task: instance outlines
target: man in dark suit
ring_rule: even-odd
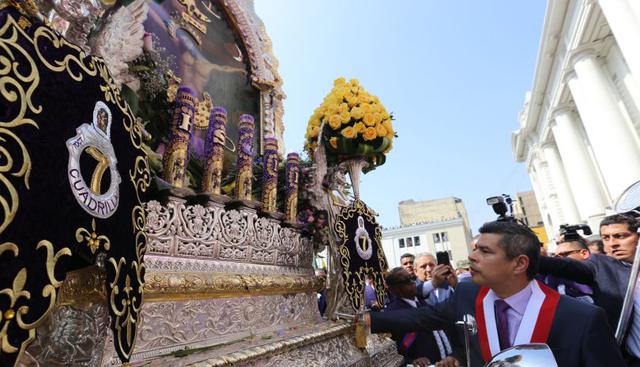
[[[606,311],[610,325],[615,328],[618,323],[631,272],[631,267],[634,259],[639,237],[637,232],[639,224],[637,220],[629,216],[616,214],[605,218],[600,225],[600,232],[607,255],[593,254],[585,261],[575,261],[570,259],[548,258],[542,258],[540,264],[540,273],[553,275],[588,285],[593,288],[593,299],[595,304],[601,307]],[[640,326],[635,324],[636,318],[630,320],[629,335],[624,343],[629,365],[640,366]],[[636,298],[640,296],[636,293]]]
[[[365,315],[365,324],[370,325],[372,332],[405,333],[411,331],[441,329],[451,325],[469,315],[477,320],[478,332],[470,338],[471,360],[469,366],[480,367],[498,352],[511,346],[535,342],[545,343],[549,345],[559,365],[565,367],[625,366],[624,362],[602,309],[564,296],[533,280],[537,272],[540,250],[539,242],[535,234],[526,227],[510,221],[488,222],[480,228],[480,235],[476,247],[470,256],[473,283],[460,283],[451,298],[439,304],[418,309]]]
[[[404,357],[404,363],[410,363],[416,366],[427,366],[443,359],[453,351],[447,335],[441,330],[434,331],[421,331],[405,333],[393,333],[392,338],[396,343],[398,353]],[[426,306],[427,302],[421,298],[417,298],[417,292],[413,278],[403,267],[398,267],[391,270],[385,277],[385,282],[388,287],[388,291],[394,295],[393,299],[386,307],[385,312],[389,311],[413,309]]]

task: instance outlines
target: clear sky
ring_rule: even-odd
[[[285,143],[289,151],[301,151],[308,118],[332,87],[332,81],[339,76],[359,79],[364,88],[378,97],[395,118],[394,127],[398,135],[384,165],[362,177],[361,198],[380,214],[379,223],[386,227],[399,225],[398,202],[408,199],[425,200],[454,196],[464,200],[474,234],[482,223],[496,218],[484,199],[497,194],[532,190],[523,164],[514,162],[511,149],[511,134],[518,126],[518,114],[522,109],[525,92],[531,88],[546,3],[541,0],[421,0],[321,0],[255,0],[256,11],[264,22],[280,64],[279,70],[284,81],[285,101]]]

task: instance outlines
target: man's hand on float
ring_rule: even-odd
[[[458,361],[454,357],[448,356],[443,360],[436,362],[435,367],[460,367],[460,365]]]
[[[364,325],[366,328],[370,328],[371,326],[371,320],[370,313],[368,312],[363,313],[365,314],[359,315],[354,315],[353,319],[353,323],[354,327],[361,321],[361,316],[364,323]]]

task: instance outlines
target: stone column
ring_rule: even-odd
[[[541,214],[544,223],[545,229],[549,239],[553,238],[555,233],[552,226],[548,219],[549,215],[549,211],[547,207],[544,194],[540,186],[538,178],[534,168],[530,166],[529,170],[529,174],[534,192]]]
[[[591,50],[586,50],[576,54],[573,58],[575,73],[570,73],[567,77],[567,81],[589,140],[592,146],[596,161],[602,172],[610,197],[614,198],[621,194],[623,190],[640,179],[640,151],[636,137],[636,133],[625,119],[617,103],[617,94],[610,79]]]
[[[557,146],[550,142],[542,146],[542,152],[544,157],[547,162],[548,166],[557,194],[564,223],[571,224],[581,223],[580,216],[577,209],[573,194],[569,186],[565,172],[565,168],[558,152]]]
[[[550,238],[553,238],[558,231],[559,226],[565,222],[559,205],[556,191],[547,163],[543,161],[540,157],[533,157],[533,164],[536,174],[537,181],[540,187],[546,206],[548,216],[543,219],[551,230],[549,234]],[[547,223],[550,217],[552,223]]]
[[[631,2],[638,2],[638,0],[597,0],[600,6],[617,42],[618,43],[629,68],[636,79],[640,81],[640,47],[638,47],[638,39],[640,36],[640,20],[637,16],[638,5],[632,5]]]
[[[574,197],[574,201],[580,214],[581,219],[586,220],[590,218],[601,218],[605,213],[604,209],[607,205],[607,199],[600,185],[599,174],[591,159],[580,128],[578,117],[571,107],[565,106],[554,111],[554,121],[551,126],[564,167],[568,182]]]

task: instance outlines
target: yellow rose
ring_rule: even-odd
[[[364,113],[361,108],[358,107],[354,107],[351,111],[351,115],[354,119],[358,120],[362,118],[364,114]]]
[[[335,137],[333,137],[329,139],[329,142],[331,146],[335,149],[337,149],[337,138]]]
[[[340,113],[342,113],[346,111],[348,112],[349,111],[349,107],[347,103],[341,103],[338,109]]]
[[[342,123],[344,124],[348,123],[351,119],[351,114],[348,112],[350,111],[345,111],[341,113],[340,116]]]
[[[375,118],[373,113],[365,113],[363,119],[364,124],[368,126],[374,126],[375,124]]]
[[[382,125],[380,124],[376,126],[376,131],[377,135],[381,137],[387,135],[387,131],[385,127]]]
[[[312,138],[314,138],[318,136],[320,131],[319,127],[313,126],[308,130],[309,132],[309,136]]]
[[[341,134],[346,138],[354,138],[356,135],[356,133],[353,127],[349,126],[342,129]]]
[[[349,81],[349,85],[350,84],[353,86],[359,86],[359,80],[354,78]]]
[[[369,101],[369,96],[363,93],[360,93],[358,96],[358,102],[361,104],[368,103]]]
[[[368,103],[363,103],[365,104],[361,104],[359,107],[362,109],[363,113],[367,113],[370,112],[371,108],[371,105]]]
[[[367,127],[364,132],[363,134],[363,138],[366,140],[373,140],[377,138],[376,129],[372,127]]]
[[[375,124],[379,124],[382,121],[381,114],[377,112],[375,112],[374,114],[373,112],[373,117]]]
[[[354,107],[358,101],[356,96],[355,96],[351,94],[347,94],[345,97],[346,101],[347,99],[348,107],[350,108]]]
[[[341,126],[342,120],[339,114],[334,114],[330,116],[329,120],[329,124],[332,129],[336,130]]]
[[[364,131],[366,127],[362,122],[356,122],[358,123],[354,124],[354,128],[356,131],[356,133],[360,133],[364,132]]]
[[[346,82],[345,78],[344,77],[340,77],[336,79],[335,79],[333,84],[335,85],[333,86],[341,86],[345,84]]]

